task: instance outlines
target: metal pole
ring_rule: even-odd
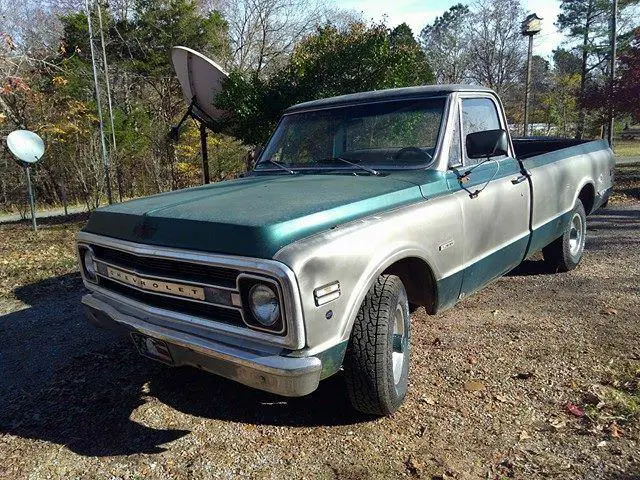
[[[110,151],[116,158],[116,177],[118,188],[119,201],[122,202],[123,198],[122,191],[120,166],[117,160],[117,150],[112,103],[110,84],[106,51],[103,29],[103,25],[101,11],[102,8],[99,0],[97,3],[100,33],[105,80],[106,92],[108,106],[108,110],[110,121],[112,142]]]
[[[526,138],[528,136],[529,112],[529,107],[530,85],[531,79],[532,59],[533,39],[533,35],[528,35],[529,39],[528,49],[527,64],[526,82],[525,89],[525,96],[524,119],[523,134]]]
[[[30,170],[29,165],[25,163],[24,166],[26,175],[28,192],[28,196],[31,214],[32,223],[32,227],[33,231],[37,231],[36,219],[35,214],[35,204],[30,175]]]
[[[207,142],[207,132],[204,123],[200,123],[200,135],[202,155],[203,184],[210,184],[209,169],[208,159]]]
[[[113,204],[110,180],[110,169],[104,133],[104,129],[102,112],[99,87],[97,70],[95,58],[95,52],[93,42],[93,33],[89,0],[85,0],[85,4],[87,16],[89,33],[89,40],[91,55],[94,80],[94,85],[96,97],[98,115],[102,149],[107,195],[109,204]]]
[[[610,69],[609,91],[608,112],[608,128],[607,137],[610,147],[613,148],[613,137],[615,122],[613,104],[613,94],[616,71],[617,38],[617,18],[618,2],[617,0],[613,0],[611,23],[611,36]]]

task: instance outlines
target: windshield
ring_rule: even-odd
[[[363,171],[366,167],[380,169],[414,168],[426,166],[433,158],[444,110],[445,98],[396,101],[334,108],[290,114],[284,116],[256,165],[256,170],[279,169],[285,167],[290,170],[319,169],[345,169]]]

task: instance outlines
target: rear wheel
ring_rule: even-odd
[[[388,415],[396,411],[403,402],[407,390],[410,349],[410,316],[407,295],[402,281],[396,275],[381,275],[370,289],[361,307],[353,327],[346,354],[344,365],[349,397],[354,408],[366,414],[381,415]]]
[[[563,235],[547,246],[543,248],[543,256],[545,261],[551,270],[555,272],[565,272],[574,269],[580,262],[583,255],[586,236],[586,214],[582,202],[578,199],[570,216]]]

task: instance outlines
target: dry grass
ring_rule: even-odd
[[[630,203],[640,201],[640,161],[639,163],[620,165],[616,165],[616,172],[614,192],[611,198],[611,204],[626,203]]]
[[[616,156],[623,157],[640,157],[640,140],[614,140],[614,151]]]
[[[21,286],[35,283],[48,278],[63,275],[77,270],[77,263],[74,245],[75,236],[86,221],[86,215],[73,216],[71,221],[66,222],[59,218],[42,219],[37,232],[33,232],[29,221],[18,222],[10,224],[0,224],[0,298],[12,297],[15,289]]]

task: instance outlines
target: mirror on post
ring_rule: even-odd
[[[36,133],[26,130],[17,130],[12,132],[8,135],[6,140],[7,146],[10,151],[24,168],[27,181],[28,196],[31,213],[32,227],[35,232],[37,228],[35,214],[35,204],[30,175],[30,166],[40,160],[44,153],[45,148],[43,140]]]
[[[508,136],[506,131],[501,129],[488,130],[471,133],[466,136],[466,148],[467,156],[471,159],[478,159],[483,158],[487,159],[498,156],[508,155]]]

